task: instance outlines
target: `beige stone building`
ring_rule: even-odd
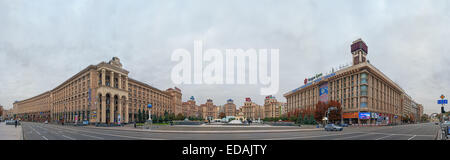
[[[270,118],[281,117],[283,110],[283,104],[282,102],[278,102],[276,98],[271,95],[270,96],[266,96],[264,106],[264,113],[265,113],[264,117],[266,118]]]
[[[287,108],[288,112],[300,108],[307,108],[314,109],[316,104],[320,101],[326,102],[330,100],[335,100],[341,103],[343,110],[343,118],[346,123],[374,123],[378,122],[391,123],[400,123],[400,117],[406,108],[402,107],[402,98],[405,93],[403,89],[379,70],[367,61],[366,57],[368,53],[368,47],[360,38],[352,43],[351,48],[351,53],[353,61],[353,65],[341,68],[326,75],[318,74],[310,78],[304,80],[304,85],[298,88],[284,94],[287,100]],[[359,115],[367,115],[369,113],[370,117],[365,116],[361,120]]]
[[[203,115],[199,114],[199,108],[201,108],[197,105],[196,104],[195,98],[192,95],[190,99],[190,100],[186,101],[188,102],[183,102],[182,106],[183,114],[186,117],[197,117],[197,118],[202,116]]]
[[[160,90],[147,84],[128,77],[129,72],[123,68],[119,58],[115,57],[108,62],[102,62],[96,65],[91,65],[76,74],[55,88],[51,90],[26,100],[18,101],[13,104],[13,112],[21,118],[30,121],[39,121],[48,120],[62,122],[80,122],[85,120],[94,123],[112,124],[133,122],[137,120],[137,115],[138,111],[148,110],[147,104],[152,104],[152,115],[162,115],[166,112],[171,113],[181,112],[181,90],[177,88],[171,88],[165,91]]]
[[[232,99],[228,99],[226,104],[223,105],[223,111],[225,114],[225,116],[236,116],[236,105],[235,105],[233,100]]]
[[[256,120],[260,119],[264,119],[265,117],[264,106],[259,105],[251,101],[251,98],[246,98],[246,101],[244,102],[244,106],[241,106],[241,111],[245,119]]]
[[[206,103],[200,105],[199,114],[203,116],[201,117],[206,120],[207,119],[218,119],[219,117],[220,107],[213,104],[213,100],[212,99],[208,99]]]

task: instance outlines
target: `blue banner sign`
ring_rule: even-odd
[[[360,112],[359,115],[359,119],[370,119],[370,112]]]
[[[148,108],[152,108],[152,104],[148,104]]]
[[[438,104],[448,104],[448,100],[438,100]]]

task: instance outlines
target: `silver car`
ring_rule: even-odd
[[[324,127],[325,131],[343,131],[343,127],[340,127],[334,124],[328,124]]]

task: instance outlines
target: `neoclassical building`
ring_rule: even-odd
[[[138,112],[148,111],[147,105],[152,104],[151,114],[159,116],[168,113],[181,113],[181,90],[177,88],[170,88],[165,91],[160,90],[147,84],[128,77],[129,72],[123,68],[119,58],[114,57],[108,63],[102,62],[96,65],[91,65],[76,74],[55,88],[39,95],[22,101],[16,101],[13,105],[13,110],[15,115],[22,119],[30,121],[42,121],[46,120],[53,121],[75,122],[88,121],[91,123],[99,123],[110,124],[127,123],[136,121]]]
[[[284,96],[287,100],[287,111],[290,112],[300,108],[315,109],[315,105],[320,101],[325,102],[332,100],[339,101],[343,109],[343,117],[344,123],[356,124],[393,123],[399,123],[401,120],[401,115],[406,112],[409,112],[412,98],[406,95],[405,91],[396,83],[369,62],[366,58],[368,52],[368,48],[365,42],[359,39],[351,43],[351,53],[353,65],[345,67],[326,75],[318,74],[314,77],[304,79],[304,85],[284,94]]]

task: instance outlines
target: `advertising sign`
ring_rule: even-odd
[[[358,118],[358,112],[351,112],[349,113],[343,113],[343,118]]]
[[[328,102],[328,83],[323,83],[325,84],[320,85],[319,90],[319,101],[324,102]]]
[[[359,119],[370,119],[370,112],[360,112],[359,115]]]

